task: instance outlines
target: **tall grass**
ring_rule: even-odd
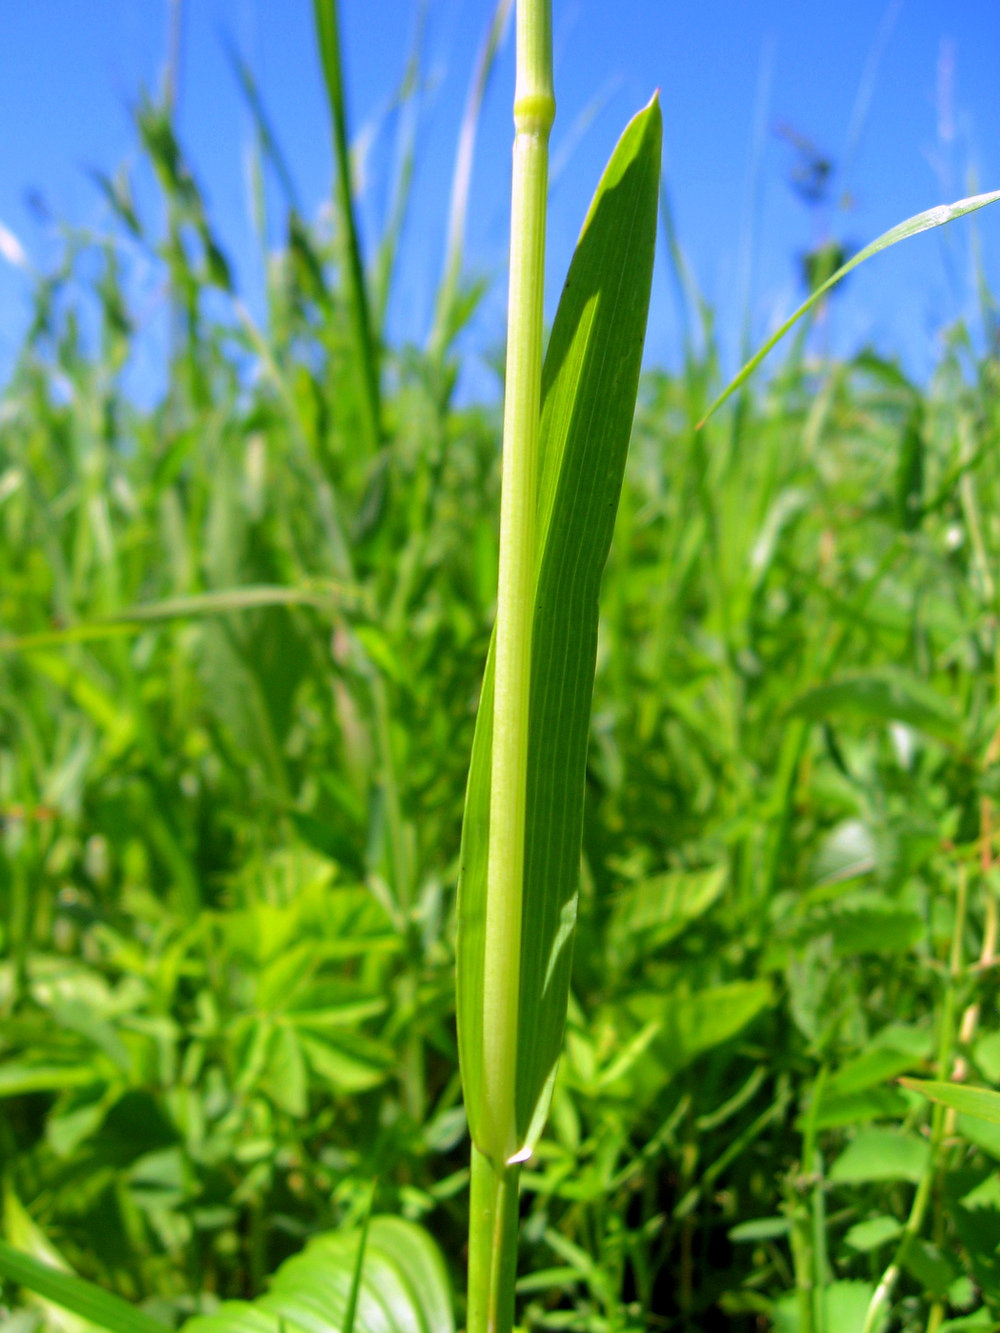
[[[372,436],[343,220],[334,234],[289,208],[286,244],[267,262],[267,313],[258,325],[242,306],[167,106],[146,104],[137,129],[168,204],[164,236],[135,211],[124,177],[108,182],[108,235],[71,237],[64,264],[37,288],[35,314],[0,414],[0,1007],[0,1140],[9,1330],[82,1328],[65,1306],[123,1327],[54,1269],[63,1264],[169,1325],[197,1316],[210,1329],[328,1326],[453,1328],[464,1321],[469,1145],[459,1083],[454,982],[463,801],[498,587],[499,421],[492,407],[454,407],[452,331],[426,354],[377,344],[380,434]],[[705,326],[680,371],[643,377],[600,604],[593,706],[584,727],[582,850],[560,910],[580,886],[565,1029],[548,1118],[521,1164],[515,1317],[530,1329],[745,1328],[859,1333],[886,1309],[901,1330],[988,1326],[997,1313],[997,1141],[982,1102],[938,1116],[900,1074],[981,1093],[1000,1079],[995,1009],[997,740],[998,362],[961,324],[947,331],[936,376],[921,386],[870,348],[843,362],[813,356],[805,340],[762,382],[746,384],[738,412],[699,423],[721,388],[709,314],[690,293]],[[164,398],[146,412],[124,393],[123,372],[144,334],[129,293],[129,245],[162,267],[177,314]]]

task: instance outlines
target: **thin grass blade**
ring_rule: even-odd
[[[337,203],[349,293],[355,353],[362,382],[362,403],[369,449],[374,452],[381,439],[381,413],[377,349],[373,335],[358,228],[353,203],[345,92],[343,83],[337,0],[313,0],[319,49],[330,111],[337,171]]]
[[[769,352],[800,319],[813,308],[835,285],[860,264],[889,247],[920,233],[938,227],[1000,200],[1000,190],[966,198],[949,205],[940,205],[910,218],[890,229],[857,253],[826,280],[778,329],[747,362],[713,403],[698,424],[699,430],[714,412],[744,383]]]
[[[285,606],[310,606],[321,610],[342,609],[354,600],[354,596],[342,585],[330,583],[313,587],[285,587],[278,585],[256,585],[165,599],[161,601],[136,605],[109,619],[17,636],[0,636],[0,654],[120,637],[135,632],[146,624],[179,619],[231,614],[261,608]]]
[[[113,1294],[75,1275],[61,1271],[16,1249],[0,1239],[0,1274],[11,1281],[113,1333],[163,1333],[168,1326]]]
[[[465,229],[478,125],[485,94],[507,29],[513,6],[513,0],[498,0],[477,61],[462,119],[453,175],[443,277],[438,291],[434,323],[429,340],[429,352],[440,357],[453,334],[454,314],[462,265]]]
[[[341,1333],[354,1333],[355,1321],[369,1231],[376,1188],[376,1184],[373,1182],[365,1210],[357,1248],[357,1253],[352,1276],[352,1281],[342,1327]]]

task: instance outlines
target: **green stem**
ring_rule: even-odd
[[[881,1325],[884,1308],[889,1301],[911,1246],[921,1231],[931,1197],[946,1129],[947,1111],[942,1105],[933,1106],[928,1164],[918,1185],[904,1231],[891,1263],[883,1275],[872,1297],[863,1328],[863,1333],[874,1333]],[[942,1006],[937,1068],[937,1077],[943,1080],[949,1077],[955,1037],[955,1014],[958,984],[962,970],[962,947],[967,901],[967,868],[963,863],[959,868],[956,908],[948,977]]]
[[[467,1327],[468,1333],[509,1333],[513,1322],[514,1288],[516,1273],[519,1165],[497,1170],[489,1159],[472,1146],[471,1173]]]
[[[825,1294],[829,1279],[829,1263],[827,1249],[825,1202],[823,1179],[823,1158],[817,1150],[812,1153],[812,1171],[815,1177],[812,1198],[813,1258],[815,1274],[813,1296],[815,1333],[827,1333],[826,1307]]]
[[[505,388],[499,561],[483,995],[483,1080],[478,1139],[473,1151],[469,1267],[468,1333],[508,1333],[513,1323],[517,1243],[518,1134],[516,1096],[532,626],[536,561],[536,517],[543,333],[543,300],[549,132],[555,115],[551,47],[551,0],[518,0],[507,356]]]
[[[484,1096],[481,1149],[500,1169],[518,1152],[515,1101],[528,743],[528,720],[536,546],[536,510],[543,327],[543,289],[549,133],[554,114],[551,68],[551,13],[549,0],[519,0],[517,11],[517,78],[515,95],[508,337],[504,415],[502,482],[487,891],[484,993]]]

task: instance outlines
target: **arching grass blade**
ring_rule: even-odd
[[[114,1333],[164,1333],[166,1325],[110,1292],[73,1274],[64,1272],[16,1249],[0,1239],[0,1274],[11,1281]]]
[[[699,430],[708,419],[748,378],[768,353],[800,319],[810,310],[840,281],[850,272],[866,260],[901,241],[969,214],[1000,199],[1000,190],[969,197],[948,205],[940,205],[910,218],[887,231],[852,257],[815,290],[810,296],[776,331],[744,366],[715,400],[698,424]]]

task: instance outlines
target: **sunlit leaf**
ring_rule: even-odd
[[[544,368],[538,534],[539,556],[533,637],[516,1104],[517,1132],[521,1144],[540,1131],[562,1041],[576,914],[586,758],[597,641],[598,596],[615,520],[637,390],[652,274],[662,129],[656,100],[627,127],[604,173],[584,224],[553,326]],[[491,650],[483,686],[467,789],[459,890],[458,1013],[460,1053],[471,1133],[476,1141],[482,1080],[483,970],[492,724],[493,678]]]
[[[699,424],[700,427],[748,378],[768,353],[800,319],[821,300],[823,296],[850,272],[867,259],[901,241],[964,216],[1000,199],[1000,190],[966,198],[949,205],[940,205],[910,218],[887,231],[854,255],[811,293],[809,297],[775,332],[743,367],[712,404]]]

